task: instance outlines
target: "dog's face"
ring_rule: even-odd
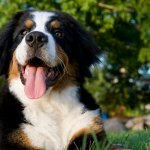
[[[75,20],[69,15],[65,13],[59,12],[52,12],[30,11],[25,11],[16,14],[13,19],[9,22],[1,36],[0,39],[1,69],[1,72],[7,75],[9,81],[19,78],[21,82],[24,86],[24,90],[27,97],[31,99],[36,99],[44,95],[48,88],[57,86],[63,82],[74,82],[79,83],[83,81],[84,77],[90,75],[89,67],[97,60],[96,53],[98,49],[85,32],[81,28]]]

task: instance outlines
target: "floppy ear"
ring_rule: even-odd
[[[6,30],[2,32],[0,36],[0,75],[3,74],[5,74],[7,71],[9,64],[10,58],[10,54],[9,50],[12,44],[12,30],[10,29],[4,29]],[[9,25],[5,26],[8,27],[8,26]]]
[[[72,37],[74,41],[71,43],[75,46],[73,48],[74,52],[74,56],[76,57],[79,64],[80,72],[82,77],[91,77],[91,73],[89,67],[93,64],[98,62],[99,60],[97,56],[100,52],[100,50],[92,39],[90,35],[83,29],[73,17],[66,13],[61,13],[58,15],[60,15],[62,19],[63,25],[65,25],[65,27],[71,29],[67,32],[69,32],[71,37]]]
[[[4,31],[3,29],[0,35],[0,75],[5,74],[6,76],[9,66],[9,65],[11,58],[11,48],[13,44],[13,34],[18,23],[19,18],[20,18],[23,13],[24,12],[20,12],[16,14],[5,26]]]
[[[74,33],[76,37],[76,41],[78,52],[81,54],[76,56],[78,59],[80,70],[81,73],[83,77],[89,77],[89,79],[92,75],[91,76],[90,66],[95,64],[99,62],[98,55],[99,55],[101,51],[100,50],[89,34],[76,22],[73,22],[76,24],[74,24],[75,26]]]
[[[76,33],[77,33],[77,38],[79,45],[79,47],[81,51],[81,58],[79,60],[82,65],[81,71],[86,75],[84,76],[91,77],[91,73],[89,69],[90,66],[95,64],[99,62],[98,55],[101,51],[100,50],[89,34],[85,31],[79,26],[78,25],[78,29]]]

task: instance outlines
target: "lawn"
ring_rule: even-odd
[[[150,150],[150,130],[143,130],[145,131],[133,132],[133,131],[113,133],[109,133],[108,136],[109,140],[113,143],[114,143],[118,144],[117,143],[125,145],[126,148],[130,148],[134,150]]]
[[[135,132],[132,131],[124,132],[107,133],[108,141],[109,139],[110,143],[115,144],[119,144],[124,146],[123,150],[150,150],[150,130],[147,129],[147,130]],[[108,146],[104,145],[106,144],[101,144],[97,141],[96,136],[94,133],[93,136],[95,142],[93,143],[91,143],[90,148],[87,149],[90,150],[108,150]],[[84,137],[83,142],[83,144],[81,148],[78,148],[77,146],[77,150],[87,150],[86,143],[86,137]]]

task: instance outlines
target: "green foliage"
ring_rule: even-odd
[[[145,61],[146,61],[150,62],[150,51],[149,47],[142,47],[139,54],[139,58],[138,56],[140,62],[145,63]]]
[[[112,0],[72,0],[39,0],[35,1],[27,0],[0,0],[0,28],[2,28],[6,22],[10,19],[13,14],[18,11],[28,9],[53,10],[59,10],[67,12],[74,16],[78,21],[81,24],[86,28],[86,30],[92,34],[101,50],[105,55],[105,63],[102,69],[94,69],[94,79],[87,80],[85,85],[88,90],[92,93],[99,103],[102,103],[107,111],[118,110],[124,108],[128,108],[132,109],[139,106],[141,102],[148,103],[148,96],[140,92],[135,84],[130,83],[128,79],[132,79],[135,81],[139,79],[138,70],[142,63],[146,61],[150,61],[150,30],[149,26],[150,22],[150,2],[147,0],[125,0],[127,1],[119,0],[118,1]],[[123,67],[126,73],[121,73],[120,71]],[[119,81],[116,84],[115,79]]]

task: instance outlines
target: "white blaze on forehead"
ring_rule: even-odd
[[[32,13],[34,22],[35,22],[36,26],[34,30],[44,32],[46,31],[46,24],[51,18],[51,17],[55,16],[55,13],[49,12],[39,12],[37,11]]]
[[[53,37],[48,31],[46,28],[46,23],[47,25],[48,21],[50,21],[53,16],[55,16],[55,13],[51,12],[39,12],[38,11],[30,13],[33,15],[33,20],[35,23],[35,27],[32,31],[32,32],[34,31],[38,31],[44,33],[46,36],[47,34],[48,39],[48,43],[43,47],[46,51],[48,51],[50,62],[51,60],[52,65],[55,65],[56,53],[56,47],[55,42]]]

